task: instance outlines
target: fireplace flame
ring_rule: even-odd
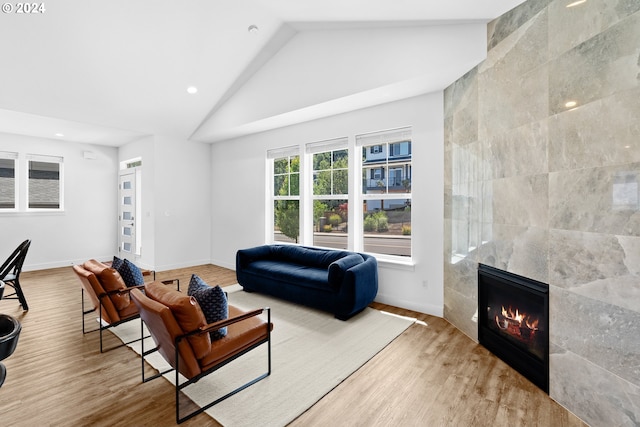
[[[538,330],[539,321],[540,320],[536,319],[532,321],[526,320],[525,323],[528,328],[532,330]]]
[[[503,305],[500,312],[496,314],[494,319],[497,326],[500,330],[520,341],[527,343],[532,342],[539,329],[539,320],[537,317],[533,317],[524,312],[520,312],[519,309],[505,308]]]
[[[520,314],[518,309],[515,310],[515,314],[509,306],[509,310],[506,310],[504,306],[502,306],[502,316],[509,320],[515,321],[519,324],[521,324],[524,319],[524,315]]]
[[[532,330],[538,330],[539,319],[533,319],[524,313],[520,313],[518,308],[514,311],[510,306],[507,310],[504,306],[502,306],[501,313],[505,320],[502,324],[516,323],[520,326],[524,326],[523,325]],[[496,322],[500,328],[500,319],[496,315]],[[501,329],[505,329],[507,327],[501,327]]]

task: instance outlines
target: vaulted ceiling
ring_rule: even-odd
[[[441,89],[483,58],[477,56],[485,44],[485,24],[524,0],[244,0],[60,0],[44,3],[45,12],[28,14],[3,13],[0,19],[0,132],[117,146],[147,135],[161,134],[183,139],[213,142]],[[197,86],[197,94],[188,94],[187,87]],[[259,31],[247,31],[254,24]]]

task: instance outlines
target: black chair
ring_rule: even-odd
[[[11,286],[14,290],[14,292],[3,297],[5,299],[18,299],[24,311],[28,311],[28,305],[20,284],[19,279],[23,264],[30,246],[31,241],[27,239],[19,245],[13,253],[9,257],[0,268],[0,280],[5,282],[6,285]]]

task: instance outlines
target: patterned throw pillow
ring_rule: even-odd
[[[193,274],[190,280],[187,295],[195,297],[205,315],[207,323],[212,323],[218,321],[223,320],[228,318],[228,304],[226,296],[224,292],[220,286],[211,287],[198,276]],[[211,340],[217,340],[227,336],[227,327],[210,332]]]
[[[124,259],[121,266],[119,268],[115,267],[118,271],[122,277],[127,287],[138,286],[144,284],[144,280],[143,275],[140,269],[128,260]]]
[[[116,256],[114,256],[113,259],[111,266],[113,268],[117,270],[119,270],[121,267],[124,261]]]

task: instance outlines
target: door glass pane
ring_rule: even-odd
[[[132,205],[132,198],[129,196],[125,196],[123,199],[123,205]]]
[[[127,236],[131,236],[132,234],[131,228],[129,227],[123,227],[123,235]]]
[[[123,211],[123,220],[132,220],[133,217],[132,212]]]

